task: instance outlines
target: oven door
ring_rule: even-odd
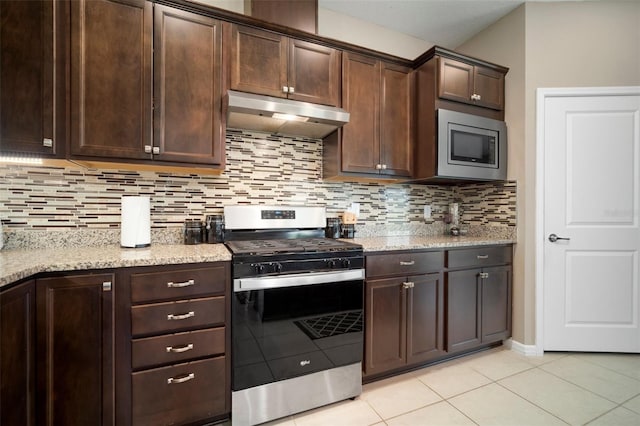
[[[363,286],[364,270],[358,270],[355,275],[360,278],[341,281],[339,276],[333,275],[330,281],[324,274],[302,274],[249,279],[235,280],[232,307],[232,348],[233,360],[232,389],[237,391],[308,374],[361,362],[363,347]],[[310,276],[317,276],[318,283],[310,282]],[[352,272],[345,277],[355,276]]]

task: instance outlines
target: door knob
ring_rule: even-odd
[[[551,242],[555,242],[559,240],[565,240],[569,241],[570,239],[571,238],[562,237],[558,237],[555,233],[554,235],[553,233],[549,235],[548,240]]]

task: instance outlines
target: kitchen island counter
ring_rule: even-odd
[[[231,255],[223,244],[210,244],[190,245],[174,244],[162,245],[158,244],[145,248],[123,248],[114,245],[95,247],[60,248],[48,249],[17,249],[0,251],[0,288],[7,285],[39,273],[99,269],[176,264],[200,263],[222,261],[231,261]]]

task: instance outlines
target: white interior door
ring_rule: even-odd
[[[640,89],[624,95],[612,95],[596,90],[592,93],[577,95],[546,97],[544,101],[544,190],[543,236],[543,284],[543,350],[571,351],[640,352],[640,284],[639,269],[640,231],[639,219],[640,187]],[[559,238],[553,242],[553,233]]]

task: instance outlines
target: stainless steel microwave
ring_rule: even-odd
[[[464,179],[485,181],[494,180],[506,180],[507,174],[507,130],[505,122],[484,117],[442,109],[437,109],[437,157],[436,174],[438,178]]]

